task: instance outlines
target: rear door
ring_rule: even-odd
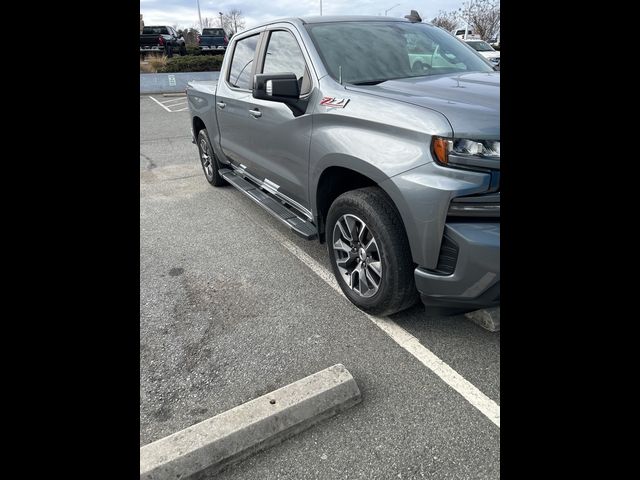
[[[253,78],[256,62],[255,62],[261,34],[257,33],[252,35],[243,36],[234,43],[225,77],[219,79],[216,94],[216,111],[221,140],[220,145],[225,156],[233,163],[238,166],[246,167],[249,172],[255,171],[255,146],[253,142],[253,128],[256,122],[249,111],[254,107],[252,94]]]

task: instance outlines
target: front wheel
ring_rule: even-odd
[[[405,309],[415,304],[418,298],[414,277],[414,267],[404,226],[396,208],[384,192],[377,187],[369,187],[343,193],[335,200],[329,209],[326,232],[329,255],[333,271],[343,292],[351,302],[366,312],[378,315],[389,315]]]

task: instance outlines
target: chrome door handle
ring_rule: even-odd
[[[262,115],[262,113],[257,109],[253,110],[249,110],[249,113],[255,118],[261,117]]]
[[[217,106],[221,109],[225,108],[226,104],[227,103],[223,102],[219,101],[221,102],[216,102]]]

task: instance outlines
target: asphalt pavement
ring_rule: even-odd
[[[146,444],[337,363],[345,364],[362,390],[362,403],[272,448],[255,455],[215,477],[225,479],[301,479],[366,478],[499,479],[500,429],[475,407],[400,346],[281,243],[282,236],[329,270],[326,245],[301,239],[232,187],[213,188],[207,183],[199,163],[196,146],[191,143],[188,111],[168,111],[148,96],[140,96],[140,356],[140,446]],[[393,316],[393,320],[491,399],[500,404],[500,333],[489,333],[462,316],[448,317],[432,316],[421,306]],[[161,102],[170,97],[153,96]]]

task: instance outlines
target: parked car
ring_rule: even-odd
[[[432,25],[385,17],[325,17],[274,20],[233,36],[217,81],[191,81],[187,88],[192,136],[206,180],[215,187],[230,184],[304,239],[326,242],[332,270],[345,296],[362,310],[379,315],[391,314],[412,306],[420,298],[427,306],[471,310],[500,304],[500,75],[481,57],[445,31]],[[419,72],[412,68],[410,55],[427,46],[431,53]],[[304,295],[314,295],[303,288]]]
[[[465,40],[465,39],[469,39],[473,38],[476,39],[480,39],[482,38],[478,35],[473,33],[472,29],[467,29],[466,32],[466,37],[465,34],[465,29],[459,29],[452,33],[457,37],[457,38]]]
[[[171,53],[178,53],[183,56],[187,54],[185,42],[184,38],[177,33],[173,27],[169,26],[145,26],[140,35],[140,53],[156,52],[157,53],[164,53],[171,49]]]
[[[198,36],[197,41],[199,49],[204,52],[215,52],[224,54],[227,48],[231,35],[228,35],[226,31],[222,28],[204,28],[201,35]]]
[[[467,39],[465,42],[494,65],[499,65],[500,61],[500,52],[493,49],[487,42],[480,40],[470,39],[472,40]]]

